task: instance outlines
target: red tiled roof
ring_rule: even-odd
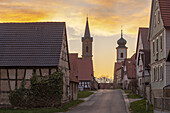
[[[93,70],[93,62],[94,61],[85,59],[79,58],[78,59],[78,80],[91,80],[91,76],[93,76],[94,75]]]
[[[162,16],[163,23],[165,27],[170,27],[170,0],[158,0],[159,2],[160,9],[161,13],[161,18]]]
[[[129,79],[134,78],[132,79],[136,78],[136,67],[135,62],[136,64],[135,57],[135,53],[131,58],[125,59],[125,63],[127,71],[127,75]]]
[[[79,82],[77,78],[75,77],[78,77],[78,66],[77,61],[78,57],[78,53],[71,53],[69,54],[70,66],[71,70],[70,71],[70,77],[69,75],[70,81],[75,82]]]
[[[150,45],[148,39],[147,41],[148,32],[149,28],[139,28],[138,34],[138,38],[137,43],[136,52],[137,53],[139,41],[140,34],[141,34],[141,38],[144,50],[145,49],[146,50],[150,49]],[[138,54],[136,54],[136,55],[137,55]],[[135,56],[135,58],[136,58],[136,57]]]

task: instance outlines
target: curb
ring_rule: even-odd
[[[123,90],[122,91],[121,89],[124,100],[126,108],[127,113],[130,113],[129,109],[130,105],[129,100]]]

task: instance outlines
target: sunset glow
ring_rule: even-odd
[[[124,37],[127,41],[128,53],[128,58],[135,53],[138,28],[141,27],[148,27],[149,23],[151,0],[47,0],[0,0],[0,22],[35,22],[42,21],[40,22],[49,21],[54,21],[58,22],[59,21],[66,22],[69,47],[69,53],[78,53],[81,58],[81,48],[82,46],[81,39],[84,35],[85,25],[87,14],[89,18],[90,33],[94,40],[93,47],[93,53],[94,73],[96,77],[103,77],[103,76],[111,78],[113,77],[114,65],[115,60],[116,62],[116,53],[117,41],[120,37],[120,32],[121,26],[123,26],[124,32]]]

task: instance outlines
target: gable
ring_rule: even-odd
[[[152,38],[155,38],[158,33],[159,35],[161,31],[162,33],[165,25],[165,24],[163,20],[162,15],[163,11],[162,13],[162,8],[160,8],[160,1],[164,1],[162,0],[152,0],[152,5],[150,19],[149,35],[148,39],[152,40]]]
[[[34,23],[0,23],[0,66],[51,66],[57,66],[59,63],[60,56],[61,50],[62,45],[63,33],[65,29],[65,23],[63,22],[36,22]]]
[[[168,0],[152,0],[152,5],[150,19],[150,26],[148,39],[152,40],[154,38],[158,35],[162,33],[164,29],[165,28],[169,28],[170,26],[170,1]],[[160,22],[158,21],[160,18]]]

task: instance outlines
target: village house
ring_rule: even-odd
[[[79,84],[79,88],[82,87],[84,89],[96,89],[97,86],[95,78],[93,74],[93,65],[92,60],[82,59],[84,58],[78,58],[78,53],[71,53],[69,54],[70,58],[71,72],[74,76],[75,74],[76,79],[78,79]]]
[[[70,69],[71,67],[70,74],[70,99],[73,100],[77,100],[78,98],[78,82],[79,84],[78,77],[78,62],[77,64],[78,60],[77,62],[78,54],[71,54],[70,52],[69,56],[70,62]]]
[[[170,7],[170,1],[168,0],[152,0],[152,5],[150,19],[150,23],[148,39],[150,41],[151,53],[151,61],[150,65],[151,69],[151,78],[152,96],[152,102],[153,102],[155,97],[162,97],[163,95],[163,88],[168,85],[170,84],[170,75],[169,77],[170,69],[170,63],[168,62],[166,62],[166,58],[169,52],[170,48]]]
[[[123,62],[119,63],[121,62],[117,62],[115,63],[114,72],[115,72],[114,77],[114,82],[117,88],[118,86],[118,88],[121,87],[122,87],[123,71],[123,64],[122,66]]]
[[[124,60],[123,65],[123,72],[122,87],[124,89],[132,89],[132,91],[134,86],[132,86],[132,83],[135,82],[136,78],[136,67],[135,62],[136,64],[135,59],[135,54],[130,58],[128,58]]]
[[[148,39],[147,41],[148,32],[148,28],[139,28],[137,44],[136,51],[136,74],[138,81],[138,91],[139,95],[144,96],[144,98],[146,93],[147,95],[148,98],[149,96],[150,90],[150,65],[149,67],[150,61],[150,45]],[[146,92],[146,87],[149,88],[148,92]],[[147,99],[151,100],[149,98]]]
[[[63,92],[62,103],[69,102],[69,72],[70,68],[68,52],[68,46],[67,39],[66,26],[65,22],[34,22],[32,23],[0,23],[0,104],[9,104],[8,95],[10,91],[20,87],[21,81],[26,80],[26,84],[25,87],[28,88],[30,84],[30,79],[34,73],[38,76],[48,76],[56,71],[60,68],[64,74],[63,79]]]

